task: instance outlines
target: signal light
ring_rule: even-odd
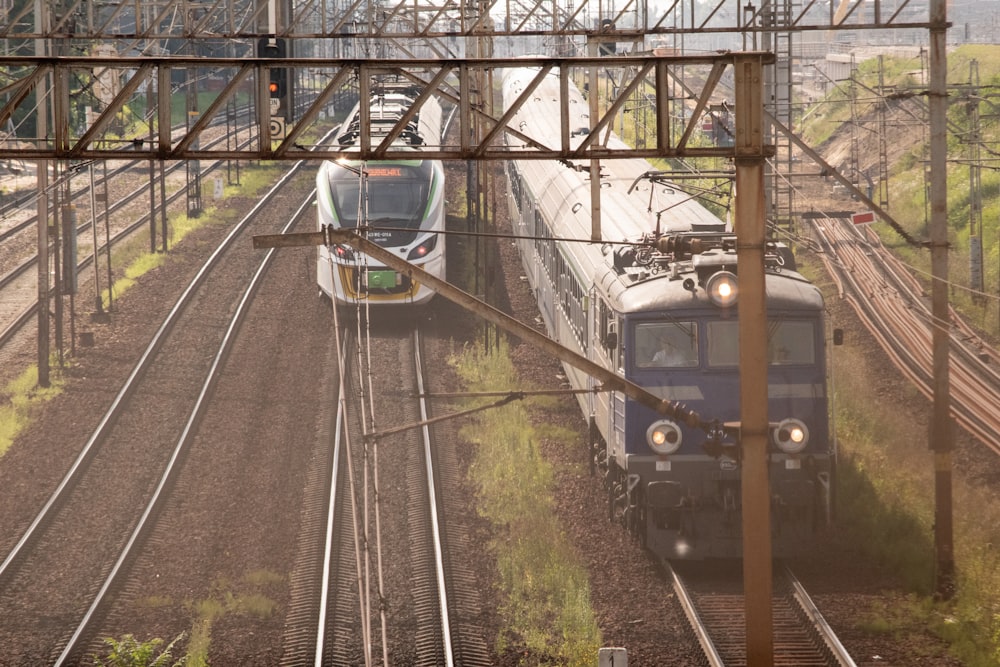
[[[422,258],[431,252],[436,246],[437,240],[437,236],[433,235],[421,244],[412,249],[408,254],[407,260],[410,261]]]
[[[348,246],[338,244],[332,247],[337,259],[345,261],[354,261],[355,256],[353,250]]]
[[[269,93],[272,98],[284,98],[286,94],[287,68],[270,68],[270,79],[268,87]]]
[[[281,38],[273,38],[263,37],[257,43],[257,57],[269,59],[283,59],[287,57],[288,51],[285,40]],[[270,67],[268,89],[270,97],[284,99],[288,93],[287,84],[287,67]]]

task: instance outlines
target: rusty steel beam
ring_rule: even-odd
[[[505,331],[526,341],[553,356],[583,371],[598,380],[606,390],[620,391],[640,403],[663,415],[676,419],[692,427],[708,430],[719,426],[716,422],[704,420],[697,412],[687,409],[683,405],[666,400],[583,356],[566,348],[546,335],[438,277],[425,271],[388,251],[361,235],[357,230],[324,228],[324,231],[253,236],[253,248],[261,249],[345,244],[435,290],[439,295],[494,324]]]
[[[381,76],[405,79],[422,89],[416,107],[433,95],[456,106],[463,129],[477,124],[485,129],[478,141],[462,131],[455,143],[427,143],[420,153],[428,159],[590,159],[696,157],[731,157],[731,148],[687,146],[692,126],[691,109],[706,109],[719,78],[750,57],[766,64],[774,62],[772,54],[725,53],[716,55],[582,58],[459,59],[455,60],[239,59],[182,57],[132,58],[56,57],[0,57],[0,70],[12,74],[11,95],[0,109],[0,123],[19,111],[30,114],[40,73],[51,74],[56,81],[83,81],[104,92],[103,107],[89,125],[81,126],[76,101],[79,91],[66,84],[53,87],[53,135],[0,146],[0,158],[41,159],[134,159],[167,160],[218,159],[309,160],[336,159],[407,159],[413,151],[381,140],[376,146],[369,137],[370,118],[363,112],[360,146],[348,149],[339,145],[303,144],[309,129],[321,130],[320,119],[338,93],[351,90],[362,93]],[[498,117],[481,105],[470,104],[473,82],[485,74],[526,67],[553,72],[565,81],[593,76],[594,71],[613,72],[620,85],[614,97],[593,116],[592,136],[573,149],[565,140],[575,128],[566,128],[548,144],[530,140],[517,128],[506,125],[519,104]],[[656,146],[642,149],[609,147],[594,139],[611,125],[631,94],[641,89],[657,113],[661,134]],[[202,148],[198,138],[231,102],[256,109],[250,133],[255,139],[244,148]],[[290,81],[298,81],[296,97],[305,103],[283,137],[270,137],[267,83],[272,68],[287,68]],[[172,111],[171,99],[189,92],[173,83],[179,79],[196,86],[200,97],[213,96],[194,124]],[[678,97],[671,86],[658,86],[682,67],[688,80],[703,69],[704,91]],[[157,107],[146,115],[152,127],[121,128],[111,120],[135,115],[125,112],[132,103],[144,103],[155,98]],[[387,136],[398,136],[404,128],[408,115]],[[198,81],[215,81],[214,88]]]

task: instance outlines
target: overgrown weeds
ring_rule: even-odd
[[[496,646],[499,654],[521,654],[521,659],[556,664],[592,664],[602,639],[590,606],[589,584],[586,570],[561,530],[553,508],[553,471],[539,450],[539,433],[532,427],[526,407],[515,403],[479,413],[462,435],[478,447],[469,473],[478,491],[478,511],[494,525],[496,538],[489,548],[497,561],[502,599],[500,610],[505,626]],[[451,359],[469,391],[515,389],[517,382],[506,344],[502,342],[491,354],[470,346]]]
[[[952,602],[937,602],[933,599],[935,568],[934,522],[935,512],[935,459],[927,444],[927,431],[874,396],[877,381],[856,350],[845,346],[834,351],[835,404],[841,455],[838,477],[839,516],[838,527],[865,558],[897,576],[912,596],[905,609],[873,611],[859,622],[860,628],[897,635],[928,630],[947,642],[951,652],[969,666],[996,665],[1000,650],[1000,555],[994,545],[1000,544],[1000,511],[990,489],[965,483],[963,475],[955,474],[952,495],[956,573],[958,594]],[[919,406],[928,400],[908,386],[905,399]]]

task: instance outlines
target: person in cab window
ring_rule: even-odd
[[[652,364],[656,366],[681,366],[686,365],[687,361],[684,354],[679,351],[667,335],[663,335],[660,339],[660,346],[658,350],[654,355],[652,359]]]

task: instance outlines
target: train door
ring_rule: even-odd
[[[623,466],[625,453],[624,429],[625,423],[625,393],[618,391],[614,391],[609,394],[608,416],[608,448],[609,458],[616,460]],[[609,333],[609,351],[611,367],[618,375],[624,377],[624,358],[623,349],[625,337],[625,320],[619,318],[612,309],[607,308],[607,318]]]

